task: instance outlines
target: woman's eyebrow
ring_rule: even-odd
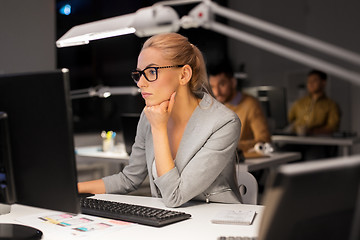
[[[150,64],[148,64],[144,69],[148,68],[149,67],[158,66],[158,64],[152,63]],[[136,68],[137,71],[143,71],[139,68]]]

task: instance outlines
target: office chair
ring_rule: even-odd
[[[257,204],[258,190],[258,184],[256,179],[251,173],[247,172],[238,172],[237,177],[238,185],[239,189],[242,199],[242,203],[255,205]]]

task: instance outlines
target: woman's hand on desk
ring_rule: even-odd
[[[78,183],[78,192],[81,193],[85,193],[100,194],[104,194],[105,192],[105,185],[102,179],[98,179],[98,180],[83,182]]]

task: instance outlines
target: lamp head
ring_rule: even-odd
[[[133,33],[136,31],[132,26],[132,23],[134,19],[134,14],[128,14],[122,16],[106,19],[88,23],[75,26],[63,35],[56,43],[58,48],[88,44],[92,40],[100,39],[122,35]]]
[[[173,32],[177,32],[180,27],[180,22],[179,17],[176,11],[172,8],[168,6],[155,5],[150,7],[140,9],[135,12],[135,17],[132,26],[136,30],[135,33],[138,37],[144,37],[151,36],[156,34]]]
[[[76,26],[72,28],[56,42],[57,47],[64,47],[88,44],[89,42],[93,40],[117,36],[134,33],[139,37],[145,37],[161,33],[176,32],[180,29],[180,22],[179,17],[174,9],[168,6],[158,5],[153,6],[140,9],[137,12],[121,16],[97,21]]]

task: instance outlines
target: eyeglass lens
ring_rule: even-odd
[[[133,79],[136,83],[140,80],[142,74],[143,75],[144,75],[146,79],[146,80],[151,81],[155,81],[157,78],[157,68],[153,67],[149,67],[141,71],[133,71],[131,75]]]

